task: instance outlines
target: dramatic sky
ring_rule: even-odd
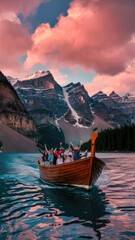
[[[0,2],[0,70],[7,76],[17,77],[20,79],[39,70],[50,70],[57,82],[63,86],[67,84],[71,81],[75,83],[79,81],[83,84],[91,96],[100,90],[105,93],[110,94],[112,90],[121,95],[130,92],[135,94],[135,0],[4,0]]]

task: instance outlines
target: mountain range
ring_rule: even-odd
[[[8,77],[7,78],[13,87],[20,99],[28,114],[30,118],[34,120],[36,127],[40,133],[39,141],[48,143],[48,138],[59,136],[58,142],[60,138],[61,140],[68,143],[71,141],[75,144],[78,144],[80,140],[86,141],[89,140],[92,131],[94,127],[98,127],[99,131],[105,128],[110,128],[123,126],[125,124],[130,125],[135,123],[135,98],[132,94],[128,93],[121,97],[113,91],[109,96],[101,91],[91,97],[81,83],[71,83],[64,87],[60,86],[49,71],[38,71],[38,72],[21,80]],[[51,141],[49,144],[51,145]]]

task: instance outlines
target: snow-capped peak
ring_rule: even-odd
[[[28,75],[24,78],[21,80],[28,80],[38,78],[45,76],[46,76],[51,73],[48,71],[36,71],[34,74],[30,75]]]

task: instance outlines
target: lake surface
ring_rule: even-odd
[[[102,154],[98,153],[97,156],[104,160],[106,165],[99,179],[90,192],[73,188],[52,186],[44,183],[39,179],[39,173],[37,163],[37,159],[42,154],[23,154],[17,153],[15,154],[0,154],[0,240],[42,240],[49,239],[53,240],[62,239],[99,239],[108,240],[113,239],[130,240],[135,239],[135,154]]]

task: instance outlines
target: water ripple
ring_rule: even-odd
[[[12,154],[7,155],[5,154],[0,166],[0,204],[0,223],[1,240],[32,240],[30,239],[39,240],[50,239],[54,240],[59,239],[101,239],[105,240],[116,239],[130,240],[134,239],[135,235],[135,168],[133,168],[135,158],[118,158],[106,159],[106,167],[101,176],[97,182],[97,186],[93,187],[89,193],[76,188],[60,187],[42,183],[39,179],[39,173],[37,167],[37,155],[27,154]]]

